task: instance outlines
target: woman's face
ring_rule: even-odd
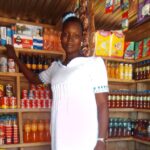
[[[70,53],[71,55],[74,54],[79,54],[80,48],[81,48],[82,34],[81,26],[76,22],[69,22],[64,26],[61,36],[61,42],[62,46],[68,56]]]

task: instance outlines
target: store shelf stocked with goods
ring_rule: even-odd
[[[7,144],[7,136],[2,144],[0,142],[0,148],[9,149],[18,149],[23,150],[34,149],[38,150],[42,149],[49,150],[50,146],[50,116],[52,99],[51,98],[51,94],[48,85],[40,85],[36,86],[29,83],[13,60],[7,58],[6,49],[4,45],[7,44],[12,44],[3,42],[6,44],[0,46],[0,116],[5,115],[11,116],[15,114],[17,117],[17,123],[18,127],[17,130],[18,140],[15,144],[12,139],[11,143]],[[53,47],[47,47],[51,45],[43,45],[43,49],[30,49],[33,47],[16,47],[16,45],[14,49],[16,54],[23,63],[32,71],[37,74],[46,69],[51,65],[51,62],[57,59],[64,59],[65,55],[64,51],[58,48],[60,41],[53,41]],[[53,27],[46,25],[42,28],[48,32],[52,32],[51,28],[55,36],[59,34]],[[43,35],[43,43],[45,38],[49,38],[49,35]],[[34,28],[40,25],[34,24],[31,26]],[[2,28],[5,30],[8,28]],[[28,142],[28,137],[32,138],[30,138]],[[13,36],[12,41],[14,40]],[[7,23],[10,24],[10,22]]]
[[[110,118],[122,118],[122,120],[127,119],[132,121],[129,124],[133,121],[147,121],[150,119],[149,111],[150,112],[150,70],[149,66],[150,62],[150,44],[149,46],[150,39],[150,35],[140,36],[140,34],[137,41],[135,35],[134,30],[129,34],[130,30],[125,33],[125,43],[121,39],[117,41],[113,40],[112,35],[107,32],[101,31],[96,31],[96,55],[102,57],[105,63],[108,75],[109,91],[108,103],[109,109],[109,114]],[[150,148],[149,133],[149,127],[148,123],[141,127],[138,123],[136,125],[138,129],[142,128],[142,130],[135,133],[128,137],[120,136],[110,136],[107,141],[107,148],[110,150],[119,149],[123,148],[128,150],[132,150],[140,148],[146,150]],[[124,50],[119,47],[120,53],[115,48],[111,49],[115,44],[119,43],[120,41],[122,45],[124,45]],[[117,123],[119,124],[114,123],[117,128],[117,132],[124,127],[118,128],[122,123]],[[145,29],[141,26],[137,28],[146,31],[146,28],[144,24]],[[103,47],[107,42],[107,46]],[[142,132],[145,131],[145,133]]]

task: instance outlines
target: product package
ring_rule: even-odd
[[[110,53],[111,58],[112,57],[119,58],[123,58],[124,50],[124,40],[125,38],[123,33],[121,32],[123,31],[113,31],[111,36],[111,40]]]
[[[125,42],[124,47],[124,59],[134,59],[135,51],[134,52],[135,42]]]
[[[143,45],[143,50],[142,57],[150,56],[150,36],[149,38],[145,38],[143,42],[144,42]]]
[[[95,34],[95,55],[98,56],[110,56],[110,43],[111,33],[110,31],[106,31],[100,30],[101,31],[97,31]]]
[[[135,59],[137,59],[142,58],[143,48],[143,41],[138,41],[140,42],[136,42],[135,45]]]
[[[39,26],[32,26],[32,30],[33,42],[33,49],[35,49],[42,50],[43,48],[43,28]]]

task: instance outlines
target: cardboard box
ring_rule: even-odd
[[[136,42],[135,45],[135,59],[137,59],[142,58],[143,48],[143,41],[138,41],[140,42]]]
[[[95,34],[95,55],[98,56],[110,56],[110,43],[111,33],[110,31],[106,31],[100,30],[101,31],[97,31]]]
[[[113,31],[111,36],[111,40],[110,53],[111,58],[112,57],[119,58],[123,58],[124,50],[124,38],[125,40],[124,34],[120,31]]]
[[[15,34],[14,33],[13,38],[14,47],[19,48],[27,48],[32,49],[33,47],[33,41],[32,37],[24,35]]]
[[[143,50],[142,57],[150,56],[150,36],[149,38],[145,38],[143,42],[144,42],[143,45]]]
[[[135,51],[134,52],[135,42],[125,42],[124,45],[124,59],[134,59]]]

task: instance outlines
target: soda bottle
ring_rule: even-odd
[[[43,120],[39,120],[38,124],[37,122],[38,134],[38,142],[43,142],[44,140],[45,133],[44,132],[44,124]]]
[[[31,124],[30,120],[26,120],[25,124],[24,125],[24,129],[23,127],[24,131],[23,135],[24,143],[30,143],[31,141]]]
[[[38,141],[38,137],[37,134],[38,136],[37,124],[37,120],[34,119],[31,124],[31,141],[33,142],[37,142]]]
[[[44,141],[49,142],[50,142],[50,121],[51,120],[47,119],[46,118],[44,126],[44,130],[45,136],[43,137],[45,137]]]

